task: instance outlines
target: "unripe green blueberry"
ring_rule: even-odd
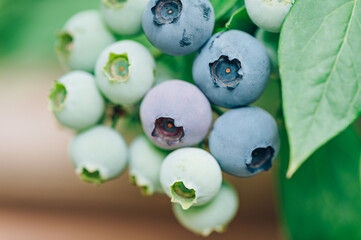
[[[226,228],[229,223],[233,220],[238,210],[239,204],[239,200],[238,195],[234,187],[228,182],[223,182],[221,188],[216,197],[206,204],[201,206],[194,206],[187,210],[183,210],[178,204],[173,204],[173,212],[178,221],[186,228],[195,233],[205,236],[205,237],[209,235],[214,231],[219,232],[223,232]]]
[[[168,155],[161,166],[160,179],[164,192],[170,197],[172,202],[180,204],[183,209],[187,209],[194,205],[204,205],[216,196],[221,186],[222,180],[222,175],[220,167],[214,157],[205,150],[197,148],[181,148]]]
[[[102,0],[100,9],[102,17],[111,30],[118,34],[123,35],[134,35],[140,33],[142,30],[142,19],[143,13],[147,4],[148,4],[149,0]]]
[[[54,86],[49,95],[49,105],[51,110],[59,122],[65,126],[77,130],[81,130],[90,127],[98,122],[104,113],[105,107],[105,102],[96,86],[94,78],[91,74],[81,71],[74,71],[66,74],[56,81]]]
[[[115,39],[111,33],[107,29],[102,20],[98,11],[90,10],[78,13],[69,19],[57,37],[56,46],[56,52],[61,62],[62,62],[71,69],[93,72],[97,58],[103,49],[115,41]]]
[[[259,27],[267,31],[272,32],[276,32],[274,33],[280,32],[283,22],[291,7],[295,0],[245,0],[245,6],[248,14],[252,21]]]
[[[166,152],[162,151],[157,148],[143,135],[141,135],[134,140],[130,146],[129,171],[131,177],[134,183],[141,188],[143,193],[146,195],[151,195],[156,192],[159,193],[163,193],[159,178],[160,170],[163,161],[167,154]]]
[[[125,141],[119,132],[107,126],[97,126],[86,131],[79,133],[71,142],[69,150],[76,173],[82,180],[90,183],[99,184],[119,176],[124,172],[127,164],[127,147]]]
[[[124,41],[119,41],[107,47],[101,54],[96,64],[96,68],[95,72],[97,85],[105,96],[113,103],[122,105],[133,104],[139,101],[152,86],[155,78],[155,62],[149,51],[142,45],[134,41],[128,40],[122,40]]]

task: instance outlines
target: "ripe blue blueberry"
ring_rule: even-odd
[[[210,151],[219,163],[223,171],[236,176],[243,177],[248,177],[270,169],[274,160],[278,154],[280,142],[277,125],[273,117],[265,111],[257,107],[247,107],[243,108],[235,109],[229,111],[217,119],[211,132],[209,142]]]
[[[163,193],[159,178],[160,170],[163,161],[167,154],[165,151],[162,151],[154,146],[152,143],[150,143],[146,136],[142,135],[135,139],[132,143],[130,147],[129,166],[129,173],[131,177],[132,182],[136,185],[140,187],[142,191],[145,195],[151,195],[156,192],[159,193]]]
[[[204,205],[215,197],[219,191],[222,183],[222,175],[220,167],[214,157],[205,150],[197,148],[181,148],[169,154],[165,159],[161,167],[160,176],[160,181],[164,191],[171,199],[172,202],[180,204],[183,209],[187,209],[194,206]]]
[[[55,82],[55,84],[49,95],[49,105],[51,110],[59,122],[65,126],[77,130],[81,130],[90,127],[98,122],[104,113],[105,107],[105,102],[96,86],[94,78],[91,74],[83,71],[73,71],[63,76]]]
[[[124,105],[133,104],[139,101],[153,85],[155,78],[155,62],[150,52],[142,45],[134,41],[128,40],[124,40],[114,43],[103,50],[97,61],[95,71],[97,84],[104,96],[114,103]]]
[[[115,130],[106,126],[97,126],[86,131],[79,133],[72,141],[69,150],[77,175],[83,180],[90,183],[99,184],[119,176],[125,170],[127,163],[127,148],[124,138]]]
[[[235,216],[238,210],[239,203],[239,199],[236,190],[229,182],[223,181],[221,188],[216,197],[206,204],[201,206],[194,206],[187,210],[182,209],[179,204],[173,204],[173,212],[178,221],[186,228],[193,232],[197,234],[203,235],[205,237],[209,235],[214,231],[221,233],[225,230],[227,226],[232,220]]]
[[[245,6],[248,14],[252,21],[259,27],[267,31],[276,33],[280,32],[283,22],[294,2],[294,0],[245,0]]]
[[[142,29],[142,16],[145,8],[149,1],[150,0],[102,0],[100,9],[102,17],[109,28],[114,32],[121,35],[134,35],[140,33]]]
[[[212,122],[212,112],[209,101],[197,87],[184,81],[178,80],[168,80],[156,86],[148,92],[141,105],[140,111],[140,115],[144,131],[151,141],[161,148],[166,149],[174,149],[187,146],[192,146],[198,144],[204,139],[208,132]]]
[[[92,11],[84,11],[75,15],[69,19],[57,37],[56,46],[56,51],[60,61],[71,69],[88,71],[89,72],[93,72],[96,61],[99,55],[104,48],[114,42],[115,42],[115,38],[113,36],[108,30],[102,21],[102,20],[98,11],[90,10]]]
[[[255,101],[263,92],[268,82],[270,71],[270,64],[265,47],[256,39],[250,35],[244,32],[236,30],[229,30],[231,31],[221,32],[216,34],[203,46],[195,60],[193,66],[193,79],[197,85],[213,104],[227,108],[235,108],[247,105]]]
[[[145,33],[152,44],[167,54],[176,56],[189,54],[199,49],[208,39],[212,34],[215,22],[213,7],[208,0],[150,0],[150,1],[143,15],[143,28]]]

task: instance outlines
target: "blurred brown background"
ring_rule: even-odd
[[[0,66],[0,172],[0,239],[139,239],[202,239],[180,226],[172,215],[169,199],[165,196],[143,197],[138,189],[130,184],[126,172],[121,178],[97,187],[81,182],[74,173],[67,151],[68,144],[73,134],[58,125],[47,107],[47,94],[54,80],[63,74],[56,62],[34,63],[30,61],[20,65],[3,62]],[[227,176],[237,187],[240,198],[240,208],[236,218],[224,234],[213,233],[208,239],[282,239],[278,223],[272,171],[249,179],[240,179]]]

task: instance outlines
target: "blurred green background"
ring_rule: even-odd
[[[56,34],[62,27],[68,18],[79,11],[89,9],[97,9],[99,5],[99,0],[64,0],[60,1],[50,0],[0,0],[0,56],[1,60],[8,59],[6,60],[23,59],[30,59],[42,61],[55,61],[56,59],[54,52],[54,41]]]

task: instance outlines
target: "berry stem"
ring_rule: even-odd
[[[119,121],[120,117],[119,115],[115,115],[117,116],[113,116],[112,121],[112,128],[116,129],[118,121]]]
[[[160,51],[154,51],[153,50],[152,55],[155,60],[157,60],[163,56],[164,54]]]
[[[213,112],[214,112],[219,116],[223,115],[225,112],[226,111],[224,111],[220,108],[214,105],[211,106]]]

